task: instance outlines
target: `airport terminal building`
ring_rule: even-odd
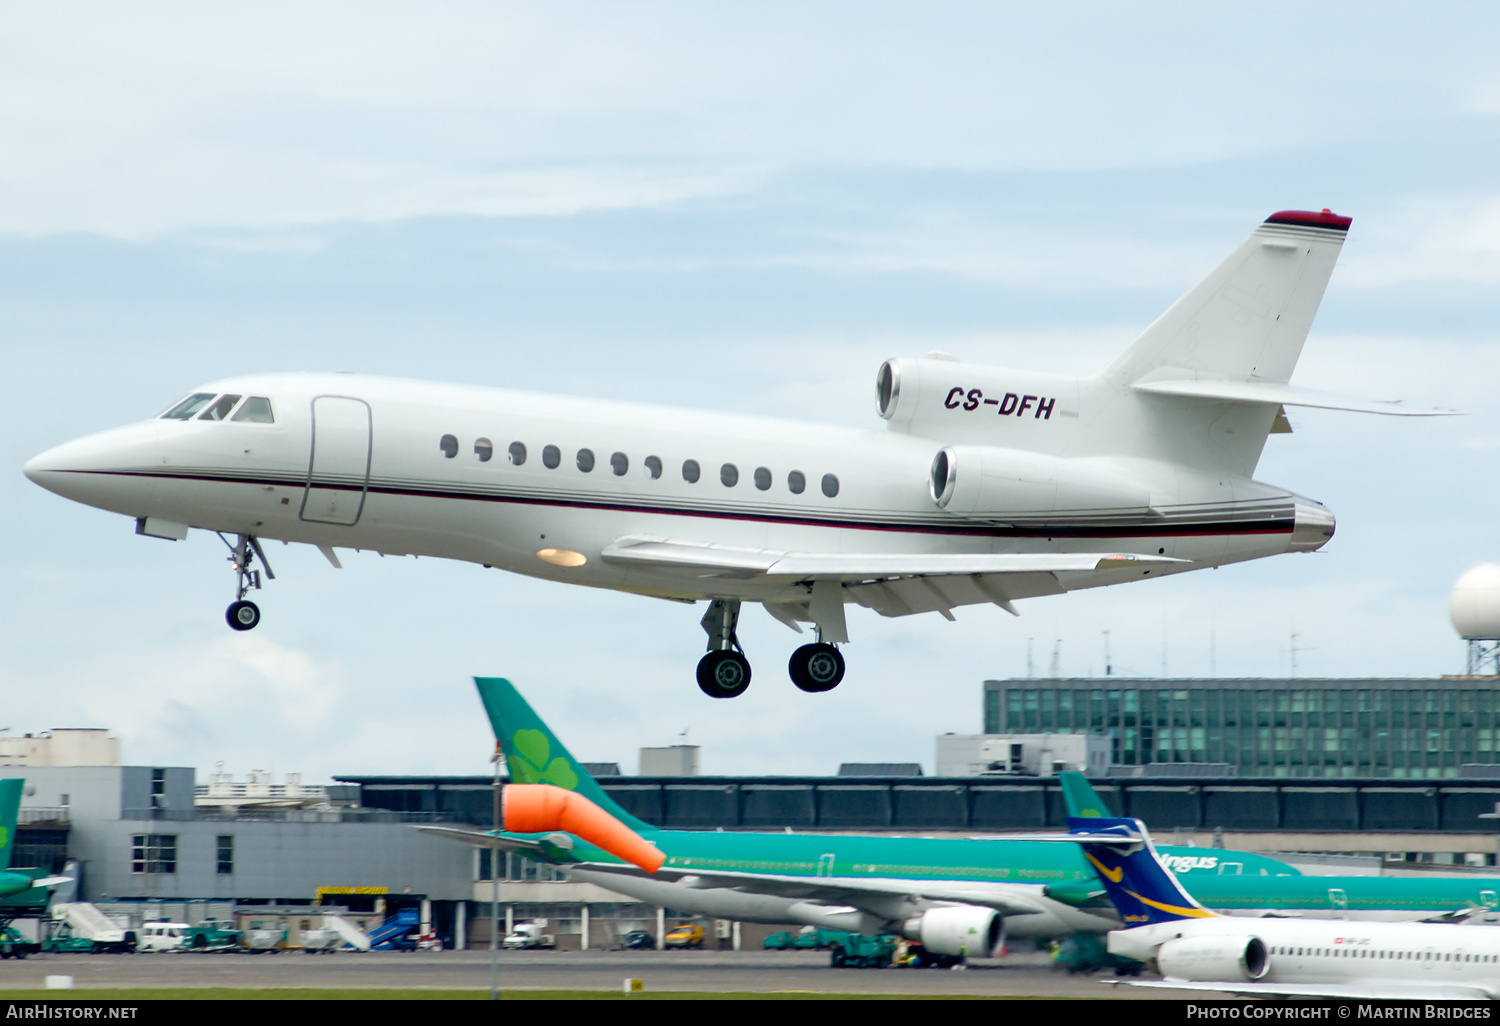
[[[1111,739],[1112,763],[1126,768],[1168,764],[1225,764],[1239,777],[1443,779],[1476,773],[1463,767],[1491,767],[1482,774],[1500,777],[1500,689],[1494,676],[1426,679],[1267,679],[1055,679],[1031,678],[985,681],[983,693],[984,734],[1099,734]]]

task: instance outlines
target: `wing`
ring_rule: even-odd
[[[977,884],[960,882],[805,877],[723,871],[679,871],[663,868],[649,878],[701,888],[724,888],[759,894],[821,902],[827,904],[866,907],[875,899],[909,898],[962,903],[992,908],[1004,915],[1036,914],[1048,911],[1042,903],[1042,887],[1038,885]],[[565,868],[646,879],[646,875],[633,866],[609,863],[581,863]]]
[[[638,536],[625,536],[607,545],[600,554],[606,563],[674,572],[696,580],[771,578],[787,582],[828,580],[841,581],[852,599],[889,617],[936,611],[951,618],[950,610],[957,606],[991,602],[1014,614],[1011,599],[1064,591],[1055,574],[1143,568],[1189,562],[1165,556],[1130,553],[823,554],[744,549]],[[808,618],[799,603],[768,604],[767,608],[783,622]]]
[[[1489,1000],[1491,995],[1479,987],[1451,985],[1408,985],[1365,982],[1306,984],[1246,982],[1225,981],[1217,982],[1163,981],[1130,981],[1129,985],[1157,989],[1206,991],[1253,997],[1328,998],[1384,1000]]]

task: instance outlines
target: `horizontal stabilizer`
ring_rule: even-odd
[[[1254,381],[1200,380],[1169,380],[1134,384],[1134,390],[1156,394],[1236,402],[1309,407],[1344,411],[1403,416],[1441,416],[1456,414],[1453,410],[1407,406],[1401,400],[1376,400],[1270,382]]]
[[[492,833],[448,827],[432,826],[421,826],[416,828],[422,832],[473,845],[502,851],[523,853],[543,857],[547,856],[543,844],[538,840],[515,837]]]

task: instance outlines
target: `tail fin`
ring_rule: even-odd
[[[0,870],[8,869],[11,863],[20,804],[24,785],[24,778],[7,778],[0,781]]]
[[[1134,384],[1167,377],[1284,383],[1288,382],[1319,306],[1352,219],[1324,212],[1284,211],[1272,215],[1206,277],[1163,313],[1111,367],[1108,374]]]
[[[1328,212],[1284,211],[1271,215],[1213,271],[1174,303],[1104,372],[1104,380],[1138,393],[1168,393],[1153,402],[1164,422],[1153,425],[1147,433],[1173,449],[1167,455],[1180,462],[1202,462],[1250,476],[1284,402],[1297,402],[1284,387],[1293,373],[1352,220]],[[1162,441],[1166,438],[1189,440],[1186,445]]]
[[[1108,895],[1127,927],[1214,916],[1182,888],[1175,874],[1162,863],[1143,823],[1137,819],[1100,816],[1069,815],[1068,822],[1070,832],[1089,836],[1080,840],[1085,856],[1098,872]],[[1075,797],[1085,794],[1098,799],[1080,773],[1067,772],[1060,775],[1071,809]]]
[[[1067,813],[1070,819],[1074,817],[1092,819],[1109,818],[1108,807],[1082,774],[1074,772],[1066,772],[1061,775],[1061,781]]]
[[[513,782],[528,784],[550,784],[580,794],[637,832],[655,832],[657,828],[627,813],[608,797],[583,767],[574,758],[508,680],[501,678],[475,678],[479,693],[504,756]]]

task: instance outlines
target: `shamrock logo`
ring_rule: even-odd
[[[564,758],[558,757],[550,760],[550,745],[546,735],[541,730],[523,729],[514,734],[512,740],[516,755],[509,763],[512,780],[519,783],[547,783],[570,790],[576,789],[578,778],[576,773]]]

